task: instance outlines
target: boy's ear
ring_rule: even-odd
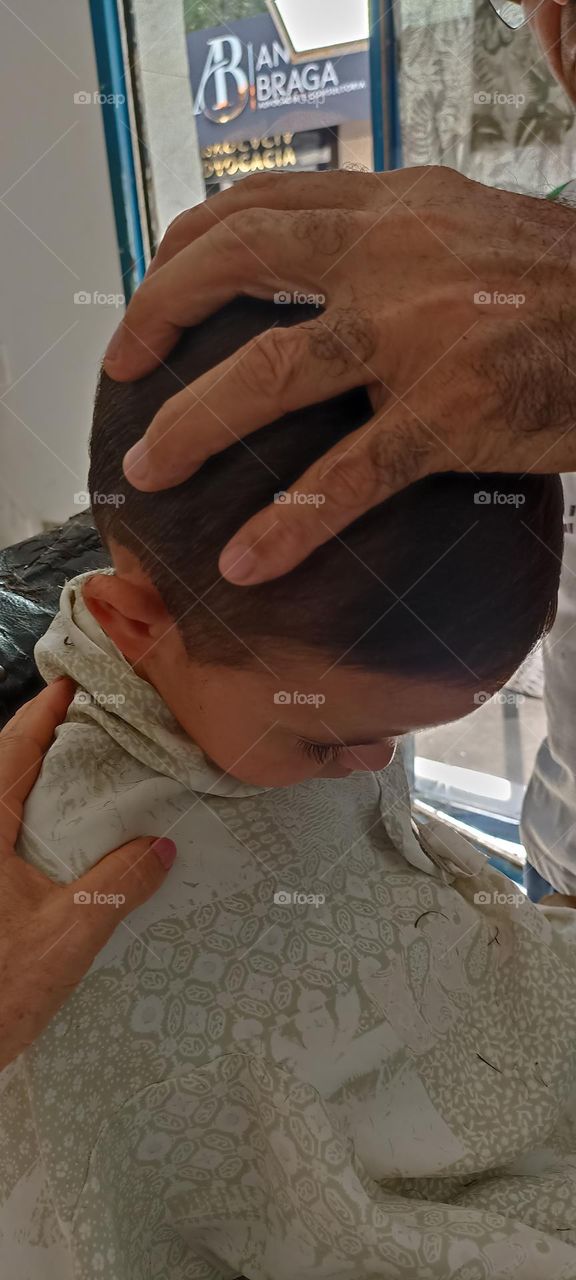
[[[132,663],[140,661],[165,632],[174,626],[158,592],[148,581],[132,582],[116,574],[96,573],[83,586],[83,600],[98,623],[125,657]]]

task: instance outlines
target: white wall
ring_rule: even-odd
[[[187,56],[183,0],[133,0],[138,77],[149,161],[150,178],[156,219],[155,232],[160,239],[168,224],[184,209],[205,199],[205,188],[195,122]]]
[[[87,0],[19,0],[13,12],[0,5],[0,118],[3,124],[0,175],[0,546],[37,531],[44,521],[59,521],[81,508],[73,504],[74,493],[85,488],[91,407],[98,365],[108,338],[122,312],[109,305],[74,305],[74,293],[81,290],[118,295],[122,290],[100,106],[74,104],[75,92],[93,93],[98,86]]]
[[[362,168],[371,171],[373,167],[373,148],[371,122],[344,122],[338,126],[338,167]]]

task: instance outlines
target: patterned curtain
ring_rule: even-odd
[[[400,44],[400,72],[404,162],[409,165],[432,163],[448,164],[487,184],[543,195],[576,175],[576,113],[560,87],[556,84],[529,29],[512,32],[498,19],[487,0],[395,0]]]

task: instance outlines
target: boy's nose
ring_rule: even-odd
[[[376,772],[386,767],[392,760],[395,752],[396,742],[390,741],[348,748],[341,759],[346,768],[356,771],[365,771]]]

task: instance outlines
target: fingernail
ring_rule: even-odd
[[[258,561],[252,547],[238,543],[232,543],[223,550],[220,557],[219,566],[221,574],[229,581],[238,583],[247,581],[257,569]]]
[[[123,461],[123,467],[124,473],[129,480],[139,482],[145,481],[149,476],[150,472],[149,453],[144,438],[141,438],[126,454]]]
[[[175,843],[171,840],[167,838],[161,838],[153,843],[151,848],[158,858],[164,868],[168,870],[172,867],[177,855],[177,848]]]
[[[124,334],[123,325],[119,325],[115,331],[106,349],[104,359],[110,361],[116,360],[123,342]]]

